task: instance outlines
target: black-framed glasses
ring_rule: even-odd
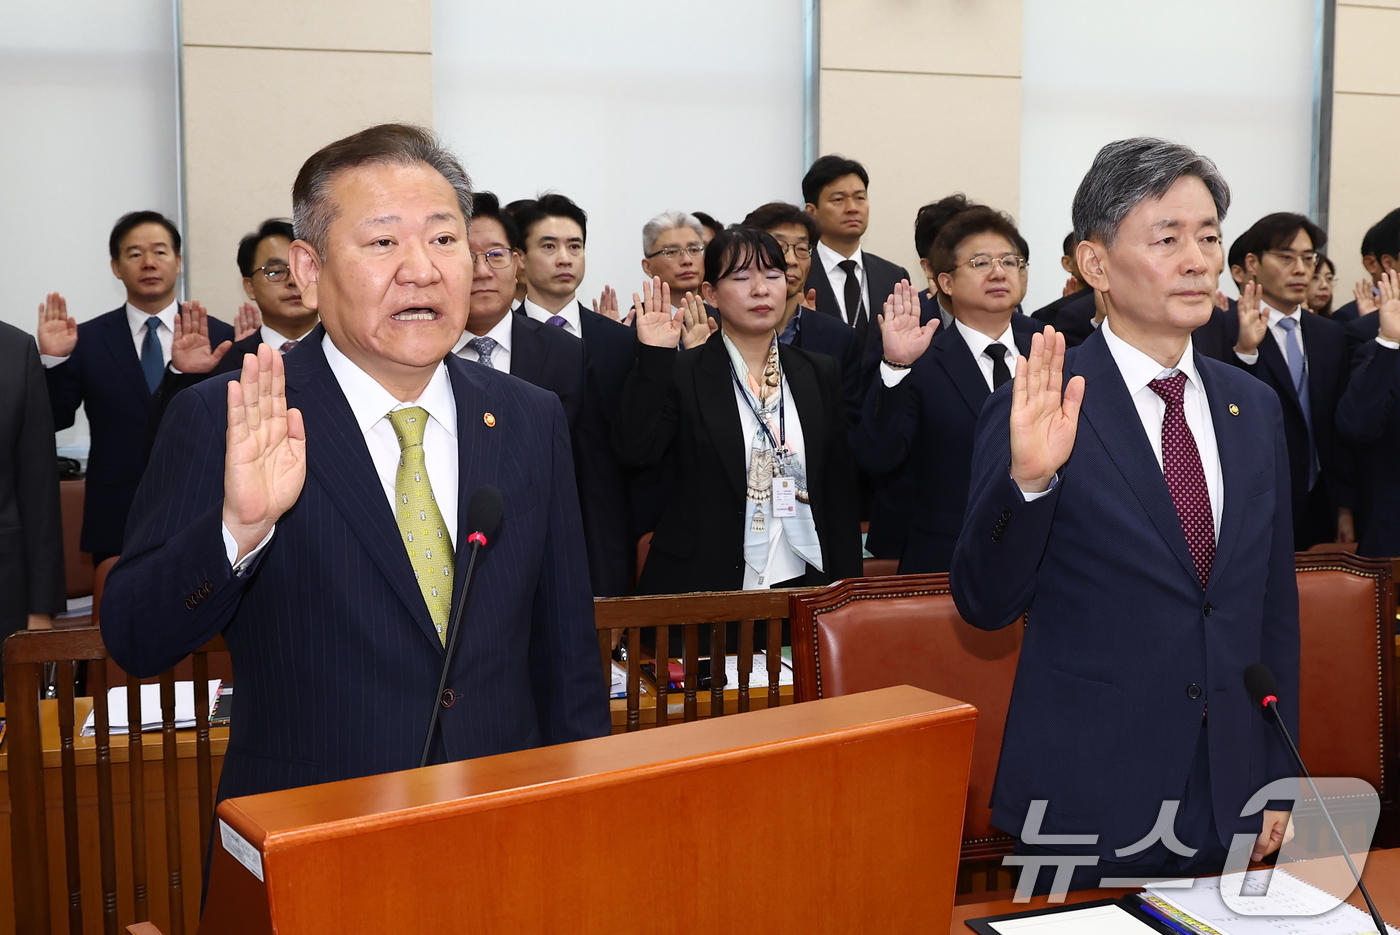
[[[1297,252],[1289,250],[1266,250],[1265,253],[1275,256],[1287,266],[1291,268],[1297,261],[1301,260],[1307,269],[1314,269],[1319,261],[1319,254],[1314,251]]]
[[[812,254],[812,248],[807,244],[792,244],[782,241],[778,241],[780,247],[785,256],[790,252],[797,259],[802,260],[809,259]]]
[[[473,265],[479,261],[483,261],[490,267],[496,269],[506,269],[510,264],[512,256],[512,251],[501,249],[493,249],[480,254],[474,253],[470,254]]]
[[[261,273],[267,282],[278,283],[287,281],[290,275],[290,271],[287,266],[280,264],[267,264],[254,270],[254,273]]]
[[[958,266],[966,266],[973,271],[982,274],[986,274],[993,268],[994,264],[999,264],[1005,272],[1012,273],[1025,269],[1028,263],[1027,259],[1019,255],[1009,254],[998,257],[993,257],[983,254],[977,254]]]
[[[705,246],[701,244],[691,244],[684,247],[671,245],[644,256],[648,259],[658,256],[664,256],[669,260],[675,260],[682,252],[692,258],[699,258],[705,251]]]

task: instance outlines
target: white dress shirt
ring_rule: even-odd
[[[356,422],[363,435],[392,515],[395,508],[396,477],[400,458],[400,450],[395,431],[387,416],[389,412],[414,406],[422,407],[430,414],[423,441],[425,463],[435,499],[452,540],[456,541],[459,496],[458,483],[457,411],[445,363],[438,366],[424,391],[415,402],[400,402],[373,378],[336,348],[327,334],[322,340],[322,347],[331,370],[349,404]],[[236,573],[240,573],[273,537],[275,526],[263,541],[239,561],[236,544],[226,525],[223,532],[227,555]]]
[[[509,373],[511,365],[511,342],[513,313],[508,312],[485,336],[494,340],[497,346],[493,349],[491,367],[499,371]],[[468,342],[477,336],[468,331],[462,337],[452,351],[463,359],[479,362],[479,355],[476,350],[467,346]]]
[[[312,329],[314,330],[315,325],[305,333],[294,339],[290,339],[270,327],[270,326],[263,324],[260,329],[260,334],[262,342],[268,345],[275,350],[280,351],[281,347],[289,340],[299,342],[305,339]]]
[[[173,328],[178,302],[173,302],[154,316],[160,323],[156,330],[162,351],[162,367],[170,363],[173,340]],[[126,303],[124,307],[138,360],[140,359],[147,332],[147,320],[153,316]],[[51,368],[68,360],[68,356],[60,357],[41,355],[41,363],[46,368]]]
[[[1016,357],[1020,353],[1015,344],[1013,332],[1009,324],[998,338],[993,339],[955,319],[954,326],[969,348],[983,375],[989,389],[993,389],[993,360],[983,352],[992,344],[999,344],[1008,348],[1008,354],[1005,359],[1009,371],[1014,375]],[[896,369],[890,367],[882,361],[879,366],[882,381],[888,387],[896,386],[910,373],[910,369]]]
[[[1260,304],[1268,311],[1269,319],[1268,330],[1277,344],[1286,363],[1288,359],[1287,340],[1287,331],[1279,324],[1284,318],[1292,319],[1295,324],[1294,333],[1303,356],[1305,373],[1307,366],[1307,355],[1302,326],[1302,309],[1300,305],[1291,312],[1286,314],[1264,303]],[[1249,366],[1258,363],[1258,348],[1253,353],[1247,354],[1236,352],[1238,358]]]
[[[557,314],[565,319],[566,324],[562,328],[567,332],[577,337],[582,337],[580,321],[579,305],[576,300],[572,300]],[[523,302],[523,307],[526,315],[535,320],[546,323],[556,314],[540,307],[527,298]]]
[[[855,261],[855,274],[860,285],[860,294],[864,300],[867,294],[867,288],[862,250],[858,248],[850,257],[845,257],[820,241],[817,245],[816,252],[832,288],[842,319],[848,324],[854,325],[854,315],[859,309],[846,310],[845,305],[846,272],[839,267],[840,263],[848,259]],[[875,311],[867,308],[867,316],[873,324]]]

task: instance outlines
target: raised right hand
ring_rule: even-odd
[[[1047,324],[1043,334],[1034,334],[1029,358],[1017,357],[1010,422],[1011,476],[1023,492],[1038,493],[1046,490],[1054,476],[1069,458],[1075,441],[1079,411],[1084,397],[1085,385],[1083,376],[1074,376],[1062,389],[1065,339]]]
[[[1364,280],[1356,283],[1354,287],[1354,296],[1357,303],[1359,316],[1363,316],[1377,311],[1378,305],[1372,283]]]
[[[37,344],[41,355],[55,357],[67,357],[72,354],[76,346],[78,335],[76,320],[67,314],[66,301],[61,294],[55,292],[47,295],[46,300],[38,308],[39,323],[37,333]]]
[[[1270,312],[1261,304],[1262,290],[1258,284],[1251,282],[1244,285],[1237,306],[1239,326],[1239,335],[1234,350],[1240,354],[1254,354],[1267,333]]]
[[[1400,270],[1391,269],[1385,272],[1377,284],[1380,294],[1378,298],[1379,336],[1389,341],[1400,342]]]
[[[209,342],[208,323],[208,313],[198,301],[183,303],[180,314],[175,315],[172,344],[171,365],[175,370],[184,373],[209,373],[232,347],[232,341],[225,340],[216,348],[211,349]]]
[[[636,311],[636,326],[639,341],[649,346],[675,348],[680,344],[684,325],[682,316],[672,317],[670,287],[657,276],[649,281],[644,281],[641,295],[633,293],[633,304]]]
[[[223,523],[237,543],[239,561],[260,543],[280,517],[295,503],[303,487],[306,467],[304,425],[299,409],[287,409],[282,356],[265,344],[259,346],[257,355],[246,354],[239,380],[228,383],[227,403],[228,407],[224,487]]]
[[[235,333],[234,342],[241,341],[250,336],[261,329],[263,323],[260,309],[254,302],[244,302],[239,307],[235,315]]]
[[[885,358],[896,364],[909,365],[921,357],[927,349],[940,322],[938,317],[931,318],[927,324],[920,325],[920,304],[916,290],[908,280],[902,280],[894,286],[894,291],[884,304],[884,313],[877,316],[880,328]]]

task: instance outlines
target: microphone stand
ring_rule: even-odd
[[[1277,707],[1277,699],[1269,695],[1263,704],[1272,711],[1294,759],[1306,780],[1326,819],[1332,832],[1340,847],[1345,860],[1368,908],[1379,935],[1386,935],[1387,927],[1372,899],[1331,816],[1330,811],[1323,800]]]
[[[467,538],[471,546],[466,570],[463,579],[461,599],[457,603],[448,625],[444,658],[437,692],[434,697],[430,720],[420,760],[420,768],[427,765],[431,746],[437,727],[442,703],[442,699],[460,633],[460,624],[468,598],[478,553],[488,540],[482,532],[474,532]]]

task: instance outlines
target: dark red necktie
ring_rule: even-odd
[[[1208,583],[1216,551],[1214,521],[1202,463],[1195,439],[1184,417],[1183,398],[1186,374],[1178,373],[1171,377],[1151,381],[1148,386],[1166,402],[1162,428],[1162,456],[1165,479],[1203,590]]]

